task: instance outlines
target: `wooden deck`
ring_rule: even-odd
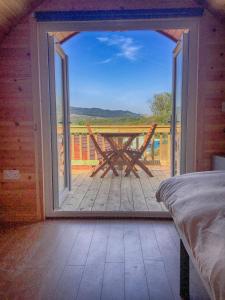
[[[139,170],[139,174],[140,178],[136,178],[132,173],[129,177],[124,177],[124,174],[121,170],[119,178],[110,173],[104,178],[102,180],[99,175],[90,178],[90,172],[81,172],[74,176],[72,182],[72,190],[67,197],[61,206],[61,210],[66,211],[88,211],[103,212],[101,211],[138,212],[165,211],[166,209],[164,205],[156,201],[155,193],[161,181],[169,177],[169,170],[155,165],[151,170],[154,176],[152,178],[146,175],[143,171]]]

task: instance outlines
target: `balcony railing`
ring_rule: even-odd
[[[86,126],[75,125],[71,125],[70,129],[71,147],[71,161],[73,170],[80,169],[87,169],[92,167],[98,164],[98,155],[92,142],[90,139]],[[170,125],[159,125],[156,129],[154,136],[149,146],[144,153],[143,157],[143,161],[147,164],[158,164],[164,166],[168,166],[170,163],[170,139],[171,141],[170,132]],[[108,125],[102,126],[96,125],[98,126],[91,126],[94,133],[99,144],[103,150],[107,147],[107,143],[104,139],[99,133],[108,132],[131,132],[140,133],[140,135],[133,141],[132,146],[134,148],[139,148],[143,142],[144,136],[149,130],[149,125]]]

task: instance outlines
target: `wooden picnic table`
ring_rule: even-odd
[[[139,149],[134,150],[129,147],[134,139],[142,133],[128,132],[115,132],[117,133],[109,132],[104,132],[99,134],[109,143],[110,149],[102,149],[94,135],[90,125],[86,125],[91,139],[95,146],[97,152],[101,155],[102,159],[96,167],[90,176],[96,175],[100,170],[104,170],[101,177],[102,178],[108,173],[111,168],[115,176],[119,176],[115,166],[118,162],[120,160],[126,165],[125,176],[128,176],[132,171],[136,177],[139,178],[135,165],[138,165],[140,167],[151,177],[153,176],[151,172],[145,165],[141,160],[143,154],[151,140],[154,134],[157,125],[153,123],[153,125],[149,127],[149,130],[145,137],[144,141],[142,145]],[[107,166],[106,170],[104,166]],[[126,141],[123,140],[126,139]]]
[[[112,149],[112,155],[110,156],[110,160],[113,166],[117,163],[120,158],[124,164],[134,173],[136,177],[139,177],[134,167],[131,166],[130,160],[128,156],[127,157],[126,152],[128,148],[136,137],[140,135],[140,133],[124,132],[115,133],[109,132],[103,132],[105,133],[100,133],[100,134],[109,144]],[[104,172],[103,177],[107,174],[110,169],[109,165],[108,168]],[[126,140],[126,141],[123,140],[127,139]],[[115,175],[118,176],[118,174]]]

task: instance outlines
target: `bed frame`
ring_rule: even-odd
[[[189,300],[190,298],[190,287],[189,283],[190,275],[189,256],[181,239],[180,240],[180,294],[181,298],[185,300]]]

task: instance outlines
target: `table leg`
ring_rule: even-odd
[[[128,176],[130,174],[131,170],[135,168],[135,164],[139,165],[150,177],[153,177],[153,175],[149,169],[140,161],[140,156],[137,155],[133,156],[127,152],[126,153],[131,159],[131,166],[126,168],[125,172],[125,176]]]
[[[134,174],[138,179],[139,177],[139,176],[135,170],[133,168],[130,163],[129,158],[127,158],[125,154],[124,154],[127,148],[131,143],[133,139],[133,137],[128,140],[124,145],[124,147],[120,150],[121,149],[117,149],[117,146],[115,142],[111,138],[107,137],[107,140],[110,145],[117,156],[116,155],[117,159],[114,161],[118,160],[119,157],[123,158],[122,159],[128,167]]]
[[[101,178],[104,178],[106,175],[110,170],[111,169],[110,166],[108,166],[101,176]],[[113,156],[116,156],[115,152]],[[116,159],[116,157],[114,157],[115,161]],[[111,159],[113,159],[113,158],[112,156]]]

